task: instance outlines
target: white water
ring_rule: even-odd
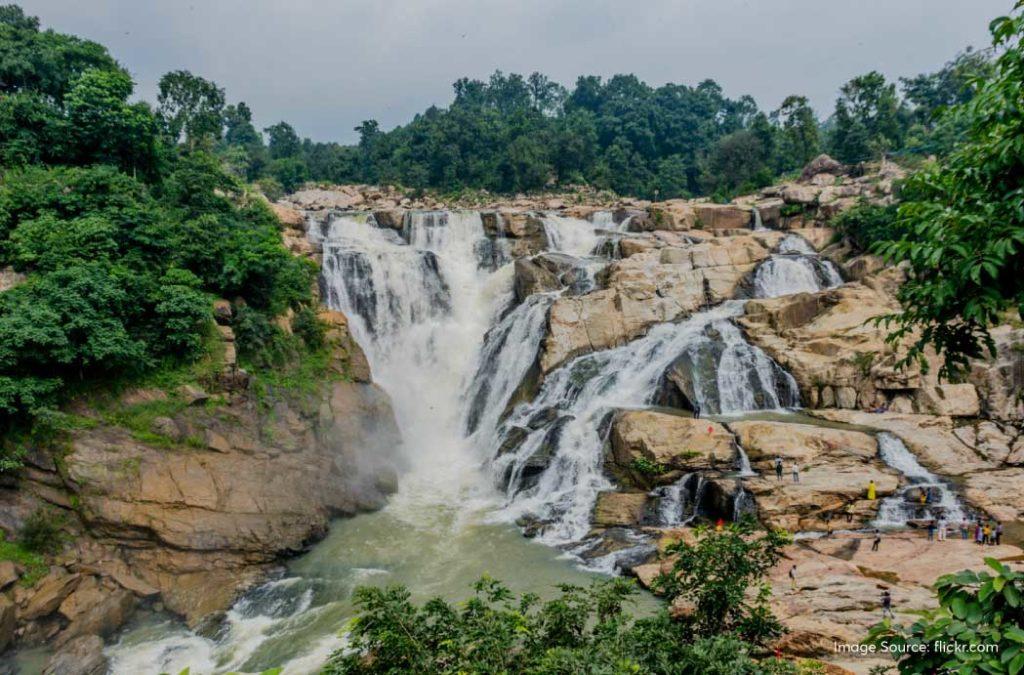
[[[551,214],[543,214],[542,221],[550,250],[565,253],[581,258],[591,256],[602,239],[596,231],[595,223],[585,220]]]
[[[905,527],[908,520],[917,519],[943,518],[950,524],[957,524],[967,518],[963,507],[949,486],[922,466],[897,436],[887,432],[880,432],[877,437],[880,457],[884,463],[896,470],[907,479],[908,484],[891,496],[884,499],[880,506],[878,514],[873,524],[878,527]],[[933,495],[938,495],[930,503],[923,505],[906,494],[923,489],[930,489]]]
[[[658,525],[665,527],[676,527],[688,524],[697,518],[700,504],[704,496],[707,484],[705,476],[700,473],[687,473],[673,484],[655,489],[653,493],[658,499]]]
[[[754,277],[755,296],[761,298],[778,297],[803,292],[816,292],[843,284],[843,280],[834,264],[830,261],[821,259],[807,241],[797,235],[791,234],[784,238],[779,247],[778,251],[758,267]]]
[[[730,301],[676,324],[657,324],[644,337],[617,348],[578,357],[548,375],[536,399],[518,407],[507,422],[504,429],[526,435],[515,450],[500,456],[495,463],[501,473],[509,475],[507,517],[514,519],[526,516],[546,523],[540,538],[549,544],[564,545],[581,540],[590,531],[590,516],[598,493],[613,487],[602,472],[603,422],[611,410],[650,405],[665,370],[683,353],[706,350],[713,343],[724,343],[717,369],[717,380],[700,383],[695,394],[703,411],[731,413],[792,405],[798,402],[795,382],[758,349],[746,343],[730,320],[742,312],[742,301]],[[537,456],[549,456],[549,465],[532,486],[519,481],[526,467],[537,464]],[[760,385],[760,400],[754,395],[752,382]]]

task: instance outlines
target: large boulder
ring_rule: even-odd
[[[894,391],[908,389],[916,389],[926,383],[916,368],[896,369],[897,354],[886,340],[887,330],[872,320],[899,310],[898,304],[887,294],[859,283],[849,283],[837,288],[814,294],[806,293],[746,302],[745,315],[738,320],[750,341],[763,350],[794,376],[799,386],[802,400],[809,408],[833,407],[873,409],[886,403]]]
[[[828,514],[850,511],[861,522],[872,519],[878,504],[865,500],[868,481],[875,481],[878,497],[890,494],[898,488],[899,478],[876,458],[877,444],[874,437],[862,432],[799,424],[763,421],[745,421],[728,424],[739,444],[746,452],[758,476],[744,481],[745,486],[755,497],[759,519],[768,524],[792,530],[825,529]],[[781,457],[785,466],[782,480],[777,479],[774,472],[775,457]],[[799,482],[793,482],[792,467],[798,468]]]
[[[815,176],[823,174],[829,174],[833,176],[838,176],[846,173],[846,169],[843,164],[832,158],[826,154],[821,154],[810,161],[803,169],[801,173],[801,180],[809,180]]]
[[[996,349],[996,355],[972,361],[968,380],[975,385],[980,396],[982,410],[986,416],[1005,422],[1024,424],[1024,341],[1024,328],[1017,328],[1007,325],[994,328],[991,333]]]
[[[640,492],[605,492],[598,495],[594,510],[592,522],[595,527],[638,526],[643,522],[648,499],[647,494]]]
[[[716,204],[707,202],[693,204],[692,208],[695,216],[694,227],[709,230],[721,230],[750,229],[752,221],[752,210],[749,206],[734,204]]]
[[[720,423],[665,413],[638,410],[620,412],[614,419],[611,432],[611,444],[614,462],[619,472],[630,477],[634,484],[645,486],[674,482],[684,472],[713,468],[726,469],[731,468],[735,459],[735,448],[731,434]],[[644,472],[640,466],[656,466],[662,473]]]
[[[103,640],[94,634],[76,638],[66,643],[48,659],[42,671],[43,675],[104,675],[108,668],[108,661],[103,652]]]
[[[917,408],[921,413],[945,416],[965,416],[970,417],[977,416],[981,408],[977,391],[973,384],[964,383],[962,384],[944,384],[925,386],[917,390],[916,395]]]

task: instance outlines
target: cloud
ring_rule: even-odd
[[[303,135],[319,140],[354,141],[353,126],[372,117],[386,128],[402,123],[432,104],[445,105],[451,100],[451,82],[463,76],[484,78],[495,69],[526,74],[538,70],[569,86],[578,75],[632,72],[654,86],[669,81],[692,85],[706,78],[716,79],[730,97],[751,94],[763,109],[774,108],[791,92],[807,95],[821,117],[830,112],[838,86],[851,77],[876,68],[892,78],[933,70],[968,45],[987,46],[987,22],[1009,9],[1009,0],[861,0],[855,3],[812,0],[650,0],[629,3],[610,0],[337,0],[333,2],[304,0],[100,0],[71,4],[63,0],[23,0],[22,6],[49,27],[103,42],[134,75],[142,98],[155,100],[156,82],[164,72],[185,67],[225,86],[230,101],[246,100],[262,127],[286,119]]]

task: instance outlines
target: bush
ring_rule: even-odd
[[[859,252],[873,251],[884,243],[897,240],[903,236],[903,229],[897,220],[897,205],[883,206],[863,203],[839,214],[833,219],[832,224],[840,235],[846,237]]]
[[[66,537],[63,530],[67,520],[63,515],[49,509],[39,509],[27,517],[19,531],[18,540],[19,544],[26,550],[34,553],[45,554],[52,554],[58,552],[63,545]]]
[[[334,654],[322,672],[329,675],[362,675],[392,673],[566,673],[711,673],[722,674],[797,672],[789,663],[773,660],[758,661],[751,657],[751,646],[734,636],[695,637],[685,624],[672,620],[664,610],[652,618],[634,619],[623,607],[636,592],[633,582],[619,578],[595,582],[588,588],[562,584],[558,597],[545,603],[529,593],[517,598],[501,583],[485,577],[475,584],[476,595],[457,607],[437,598],[418,606],[410,601],[410,592],[403,587],[361,587],[354,592],[359,614],[351,623],[349,648]]]
[[[301,339],[309,350],[314,351],[324,346],[326,330],[324,325],[317,316],[316,312],[310,306],[302,306],[295,314],[291,323],[292,332]]]
[[[978,672],[1015,674],[1024,671],[1024,573],[1012,571],[1009,567],[992,558],[986,558],[985,562],[996,574],[967,570],[941,577],[934,586],[938,596],[939,608],[928,613],[908,628],[886,620],[872,628],[867,641],[879,646],[892,645],[900,648],[892,652],[901,673],[918,674],[941,672],[970,673]],[[949,646],[949,651],[937,650],[933,647],[940,643]]]

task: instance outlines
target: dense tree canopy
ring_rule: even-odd
[[[891,339],[913,336],[914,342],[907,359],[923,358],[927,347],[934,347],[944,358],[944,374],[951,375],[962,371],[970,359],[994,348],[987,328],[1000,322],[1008,311],[1020,319],[1024,314],[1024,112],[1024,44],[1024,4],[1018,3],[1015,15],[994,20],[991,26],[995,47],[1001,51],[989,76],[974,81],[975,94],[968,100],[945,110],[943,122],[963,131],[949,154],[911,176],[903,190],[904,201],[899,208],[895,241],[880,241],[875,247],[892,260],[909,262],[911,276],[898,292],[904,311],[888,319],[898,326]],[[951,96],[963,96],[964,86],[958,85],[942,100],[948,102]]]
[[[293,257],[282,245],[275,216],[260,199],[253,197],[213,152],[222,134],[223,92],[214,84],[180,70],[161,80],[159,109],[155,114],[146,103],[130,103],[133,82],[100,45],[40,29],[38,21],[12,5],[0,8],[0,264],[25,276],[23,281],[0,294],[0,435],[28,424],[57,405],[74,387],[143,374],[163,364],[187,362],[200,354],[212,329],[211,298],[220,295],[246,304],[252,321],[274,334],[270,318],[290,307],[298,309],[311,302],[312,265]],[[241,104],[230,109],[236,122],[230,129],[234,143],[262,150],[262,141],[249,124],[248,110]],[[0,465],[10,468],[12,447],[0,451]]]

